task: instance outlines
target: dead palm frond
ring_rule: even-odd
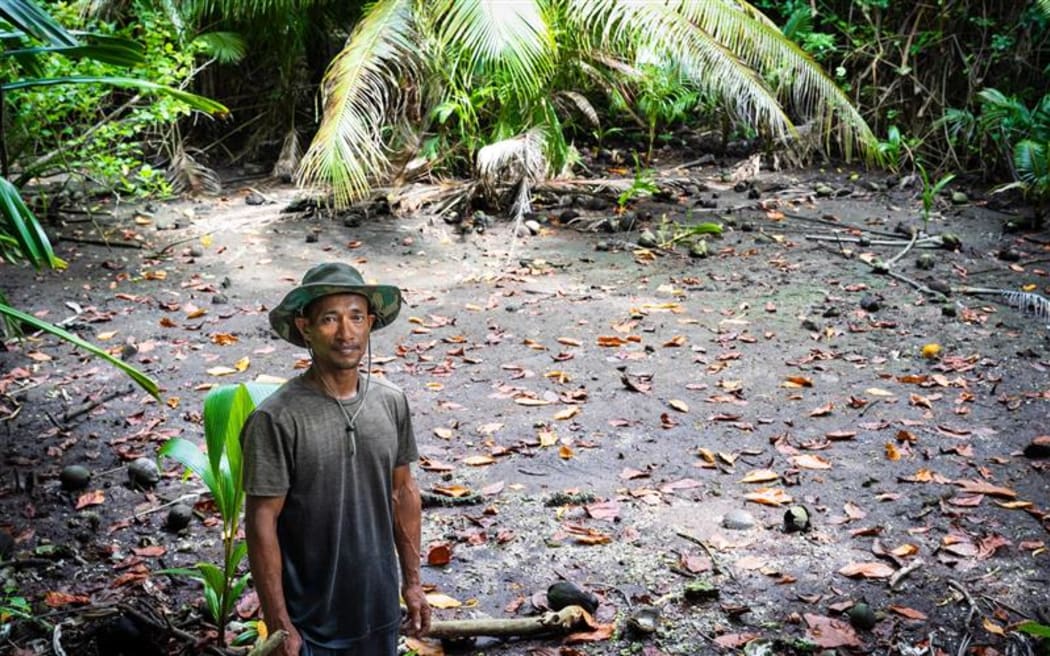
[[[1046,322],[1050,328],[1050,300],[1036,293],[1002,289],[966,287],[954,289],[958,292],[973,295],[994,295],[999,296],[1003,303],[1019,310],[1022,314],[1034,316],[1038,321]]]
[[[544,136],[542,130],[534,129],[524,134],[483,147],[477,154],[476,169],[483,191],[492,198],[500,188],[517,187],[512,208],[512,215],[518,220],[531,210],[531,189],[546,178],[548,164],[543,154]]]
[[[283,181],[291,181],[299,167],[300,162],[302,158],[302,152],[299,135],[296,129],[292,126],[289,130],[284,139],[281,150],[272,170],[272,176]]]
[[[221,192],[222,188],[221,182],[214,170],[200,163],[179,143],[176,148],[166,171],[166,177],[175,194],[217,194]]]

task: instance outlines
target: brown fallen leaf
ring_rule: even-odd
[[[431,489],[437,494],[457,498],[467,496],[471,494],[471,490],[469,488],[456,484],[452,485],[446,486],[435,486]]]
[[[818,646],[828,649],[833,649],[841,647],[860,647],[861,643],[854,629],[848,622],[824,616],[807,613],[803,616],[808,628],[807,633]]]
[[[578,415],[581,411],[579,406],[570,406],[559,411],[554,415],[554,419],[559,420],[568,420]]]
[[[831,469],[831,462],[821,456],[812,454],[802,454],[790,458],[791,462],[797,467],[802,469],[819,470],[824,470]]]
[[[97,505],[105,503],[105,495],[103,490],[94,490],[83,494],[78,497],[75,507],[75,509],[79,510],[86,507]]]
[[[834,406],[832,402],[826,404],[815,409],[809,412],[809,416],[814,417],[818,417],[830,415],[832,413]]]
[[[689,412],[689,407],[687,403],[681,400],[677,399],[670,399],[667,404],[672,408],[680,412],[685,413]]]
[[[744,483],[766,483],[778,480],[780,479],[780,475],[775,471],[770,469],[758,469],[756,470],[752,470],[745,475],[739,482]]]
[[[892,442],[887,442],[885,445],[885,450],[886,458],[891,461],[896,461],[900,460],[901,456],[900,450]]]
[[[452,558],[452,551],[451,547],[448,543],[443,542],[430,545],[427,551],[427,563],[431,566],[443,566],[449,564]]]
[[[87,596],[55,591],[48,591],[45,595],[45,604],[51,608],[57,608],[69,605],[85,605],[90,603],[91,599]]]
[[[924,621],[927,620],[927,615],[921,611],[907,607],[895,605],[891,605],[887,607],[890,611],[908,619]]]
[[[442,609],[447,609],[462,607],[462,602],[442,593],[435,593],[426,593],[426,599],[429,606],[433,608]]]
[[[838,573],[851,578],[889,578],[895,571],[891,566],[885,563],[876,561],[870,561],[868,562],[855,562],[848,564],[840,569]]]
[[[781,386],[787,388],[803,388],[812,387],[813,385],[812,379],[804,376],[789,376]]]
[[[744,495],[745,500],[764,505],[778,507],[792,502],[792,497],[779,488],[760,488]]]
[[[483,466],[492,464],[496,462],[495,458],[487,455],[478,455],[474,456],[470,456],[463,459],[464,464],[471,466]]]
[[[1017,497],[1016,492],[1011,489],[994,485],[980,480],[957,480],[954,483],[967,493],[987,495],[1012,499]]]

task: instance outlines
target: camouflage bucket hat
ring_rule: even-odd
[[[306,347],[305,342],[294,321],[313,300],[332,294],[351,293],[363,296],[368,302],[370,311],[376,317],[372,330],[377,330],[391,324],[399,313],[402,300],[400,289],[390,285],[370,285],[365,283],[359,271],[352,266],[339,262],[320,264],[310,269],[304,276],[300,285],[288,293],[277,307],[269,312],[270,325],[284,340],[301,347]]]

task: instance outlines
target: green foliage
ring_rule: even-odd
[[[919,172],[923,184],[921,194],[923,209],[922,217],[924,224],[924,230],[928,232],[928,226],[931,214],[935,207],[936,198],[951,181],[955,179],[955,174],[946,174],[933,183],[925,167],[920,163],[916,161],[916,167]]]
[[[201,561],[191,568],[173,568],[162,572],[194,578],[202,583],[206,608],[218,628],[220,647],[225,643],[225,625],[250,578],[250,573],[239,573],[247,552],[246,542],[237,538],[244,504],[242,451],[239,438],[241,428],[248,416],[260,402],[276,389],[276,385],[256,383],[220,386],[205,396],[203,411],[206,454],[192,442],[183,438],[171,438],[161,447],[159,456],[172,458],[200,477],[211,494],[222,519],[223,560],[219,565]]]
[[[618,209],[622,212],[630,201],[636,198],[649,196],[659,191],[659,187],[655,181],[655,172],[650,168],[642,166],[636,153],[634,156],[635,164],[635,171],[632,184],[618,195],[617,200]]]
[[[1023,140],[1016,145],[1014,156],[1014,165],[1019,183],[1026,192],[1038,200],[1050,199],[1050,141],[1040,143],[1032,140]]]
[[[121,26],[86,19],[75,6],[52,2],[56,21],[83,35],[71,45],[8,48],[0,61],[0,70],[10,82],[3,84],[8,124],[5,141],[15,168],[20,170],[19,185],[31,178],[63,173],[124,193],[142,195],[168,192],[167,179],[146,162],[166,145],[172,126],[194,108],[221,114],[226,108],[181,90],[196,75],[195,60],[216,47],[214,41],[184,41],[169,16],[143,0],[135,2],[136,20]],[[133,77],[114,74],[131,65]]]
[[[1017,626],[1017,630],[1021,631],[1030,635],[1042,638],[1050,638],[1050,626],[1046,625],[1030,620],[1028,620]]]
[[[575,119],[581,113],[592,126],[598,122],[591,102],[624,107],[631,119],[647,130],[652,144],[659,129],[681,119],[697,120],[697,100],[719,108],[727,123],[750,124],[763,134],[791,142],[797,135],[793,117],[812,118],[829,143],[834,139],[847,159],[855,147],[869,155],[875,139],[847,98],[807,53],[785,37],[749,5],[723,0],[700,3],[611,3],[606,0],[579,0],[569,3],[541,0],[510,3],[442,0],[428,4],[404,0],[379,0],[370,5],[340,54],[332,61],[323,84],[324,118],[299,170],[301,183],[331,187],[338,206],[365,196],[394,169],[389,154],[408,150],[406,160],[420,151],[467,169],[481,148],[539,128],[546,137],[543,149],[551,170],[558,171],[573,155],[565,130],[576,130]],[[776,75],[777,85],[765,79]],[[420,126],[418,116],[430,119]]]
[[[896,125],[890,125],[887,131],[887,136],[885,140],[880,140],[876,147],[881,163],[892,171],[897,172],[905,168],[909,162],[914,160],[914,149],[918,145],[917,140],[905,137]]]

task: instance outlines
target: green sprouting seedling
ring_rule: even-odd
[[[928,173],[923,165],[917,162],[916,167],[919,172],[923,185],[921,194],[923,207],[923,215],[924,231],[928,231],[928,225],[930,217],[935,205],[936,198],[951,181],[955,179],[955,174],[947,174],[941,177],[936,183],[932,183]]]

